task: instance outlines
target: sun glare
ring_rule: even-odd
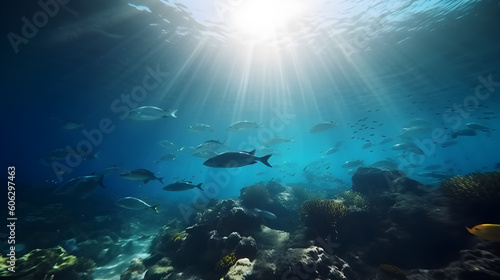
[[[286,33],[287,27],[289,23],[300,15],[301,5],[299,1],[285,0],[253,0],[249,1],[245,1],[236,7],[232,14],[232,24],[238,34],[246,37],[249,39],[267,39],[276,38],[277,34]]]

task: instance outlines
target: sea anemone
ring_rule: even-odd
[[[327,234],[331,232],[334,228],[337,222],[339,221],[347,214],[348,210],[346,206],[341,202],[330,200],[312,199],[304,202],[301,206],[299,212],[305,224],[309,229],[318,231],[321,234]]]
[[[500,204],[497,202],[500,201],[500,172],[490,172],[486,173],[473,173],[463,176],[455,176],[447,179],[441,183],[441,189],[443,196],[447,198],[452,209],[457,213],[471,214],[476,217],[486,218],[486,215],[493,213],[498,213],[500,210]]]
[[[268,190],[265,186],[260,184],[257,184],[246,187],[242,189],[240,197],[243,205],[249,208],[262,208],[266,206],[270,201],[270,195]]]

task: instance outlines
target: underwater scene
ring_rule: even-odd
[[[306,280],[313,279],[352,280],[453,280],[500,280],[500,1],[418,0],[104,0],[6,0],[1,5],[2,152],[3,184],[0,239],[0,279],[37,280]]]

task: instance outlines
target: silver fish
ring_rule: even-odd
[[[233,132],[237,132],[255,129],[261,126],[261,125],[255,122],[245,121],[239,121],[237,122],[232,124],[225,130],[228,131]]]
[[[325,131],[329,129],[332,129],[337,124],[333,121],[328,121],[330,122],[322,122],[315,125],[308,131],[311,133],[319,133]]]
[[[213,132],[214,130],[210,125],[206,124],[203,124],[199,123],[201,124],[196,124],[186,127],[190,130],[194,132]]]
[[[124,197],[114,202],[115,204],[116,205],[122,208],[133,210],[140,210],[147,209],[149,208],[153,210],[157,213],[159,213],[157,209],[159,205],[158,204],[154,205],[151,205],[147,203],[140,199],[133,197]]]
[[[160,119],[170,117],[177,118],[176,114],[177,110],[170,111],[168,112],[160,108],[153,106],[143,106],[129,111],[129,115],[128,118],[130,119],[143,121]]]
[[[119,175],[122,177],[129,180],[142,180],[145,184],[149,182],[151,180],[157,180],[163,183],[162,180],[164,178],[159,178],[155,176],[152,172],[146,169],[135,169],[137,170],[127,171]]]

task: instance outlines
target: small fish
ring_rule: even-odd
[[[400,134],[400,137],[405,138],[409,138],[426,133],[430,133],[431,129],[430,127],[422,126],[413,126],[415,127],[403,128],[404,129],[403,133]]]
[[[257,209],[259,208],[254,208],[253,210],[257,215],[266,219],[272,220],[276,220],[277,218],[278,217],[274,214],[268,211]]]
[[[475,226],[471,229],[470,230],[467,226],[466,228],[469,232],[470,233],[479,237],[486,240],[495,241],[500,241],[500,225],[498,224],[481,224]]]
[[[130,119],[142,121],[155,120],[170,117],[177,118],[176,114],[177,110],[170,111],[168,112],[160,108],[153,106],[143,106],[129,111],[128,119],[129,118]]]
[[[327,122],[322,122],[315,125],[309,130],[309,133],[318,133],[331,129],[336,126],[336,123],[334,121],[331,121]]]
[[[203,190],[201,187],[202,183],[197,184],[199,185],[195,185],[190,181],[178,181],[173,183],[172,183],[164,187],[163,190],[168,191],[183,191],[192,189],[196,187],[197,188],[203,191]]]
[[[373,146],[374,145],[371,141],[369,142],[368,142],[363,145],[362,144],[362,149],[366,149]]]
[[[177,146],[171,142],[167,140],[162,140],[158,142],[158,144],[166,148],[171,149],[178,150]]]
[[[129,180],[142,180],[145,184],[149,182],[151,180],[157,180],[163,183],[162,180],[164,178],[159,178],[155,176],[152,172],[146,169],[135,169],[137,170],[127,171],[119,175],[122,177]]]
[[[457,132],[452,133],[452,138],[455,138],[459,136],[476,136],[477,134],[475,130],[468,128],[469,129],[464,129],[456,131]]]
[[[194,132],[211,132],[215,131],[210,125],[206,124],[199,123],[201,124],[195,124],[187,127],[187,129],[188,129]]]
[[[225,144],[217,140],[208,140],[199,145],[194,149],[197,151],[203,151],[208,150],[215,151],[219,149],[224,146],[228,148]]]
[[[174,154],[171,153],[167,154],[166,154],[161,157],[160,160],[152,162],[154,163],[158,163],[162,161],[171,161],[176,159],[174,158],[178,157]]]
[[[268,140],[262,142],[262,145],[267,146],[267,147],[284,143],[293,142],[294,142],[292,138],[277,137],[273,137],[269,139],[266,139]]]
[[[326,151],[325,154],[328,155],[335,153],[339,150],[337,147],[333,147],[335,148],[331,148]]]
[[[234,132],[238,132],[256,129],[257,128],[261,126],[261,125],[255,122],[247,121],[239,121],[237,122],[232,124],[225,130],[227,131]]]
[[[115,204],[116,205],[122,208],[133,210],[141,210],[150,208],[156,212],[157,213],[159,213],[157,209],[159,205],[158,204],[154,205],[150,205],[142,200],[134,197],[124,197],[114,202]]]
[[[225,152],[218,155],[209,159],[203,163],[206,166],[218,168],[229,168],[240,167],[255,164],[258,160],[267,166],[272,167],[268,162],[268,160],[271,156],[271,154],[261,157],[255,157],[255,149],[250,152],[241,151],[231,152]]]
[[[352,168],[360,166],[365,164],[364,163],[362,160],[355,160],[353,161],[348,161],[344,164],[341,166],[344,168]]]
[[[490,130],[491,129],[483,125],[475,123],[467,123],[466,126],[471,129],[476,130],[484,131],[485,132],[489,132]]]
[[[381,145],[388,143],[394,140],[393,138],[386,138],[382,139],[378,144]],[[382,137],[386,137],[384,136],[382,135]]]

